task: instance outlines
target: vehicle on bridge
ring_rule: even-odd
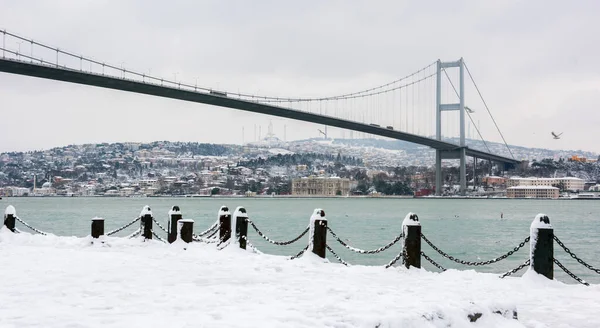
[[[227,93],[213,90],[212,91],[211,89],[210,94],[224,97],[227,97]]]
[[[370,124],[369,125],[377,127],[380,127],[380,125],[372,123]]]
[[[390,130],[394,130],[393,126],[387,126],[386,128]]]

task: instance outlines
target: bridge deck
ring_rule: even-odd
[[[15,74],[100,87],[199,103],[270,115],[342,128],[419,144],[443,151],[453,151],[458,150],[460,146],[450,143],[417,135],[323,115],[315,114],[277,106],[233,98],[216,94],[212,94],[205,92],[199,92],[132,80],[80,71],[67,68],[36,64],[22,61],[0,58],[0,71]],[[503,163],[516,164],[517,160],[473,149],[467,148],[466,155]]]

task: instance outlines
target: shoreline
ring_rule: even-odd
[[[549,198],[518,198],[498,197],[476,196],[393,196],[370,196],[366,195],[348,196],[317,196],[295,195],[258,195],[254,196],[236,195],[170,195],[148,196],[136,196],[132,197],[128,196],[105,196],[101,195],[87,196],[71,196],[50,195],[46,196],[1,196],[0,200],[14,198],[115,198],[135,199],[156,198],[183,198],[206,199],[210,198],[227,199],[238,199],[242,198],[255,199],[428,199],[432,200],[436,199],[451,200],[461,199],[484,200],[554,200],[558,201],[565,200],[600,200],[600,197],[596,198],[559,198],[555,199]]]

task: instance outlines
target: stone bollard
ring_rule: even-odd
[[[177,238],[178,232],[178,227],[177,223],[181,218],[182,220],[182,216],[179,206],[173,206],[171,210],[168,213],[169,218],[168,225],[168,234],[167,239],[169,243],[173,243]]]
[[[549,279],[553,280],[553,251],[554,239],[553,228],[547,215],[543,214],[538,214],[533,221],[530,228],[530,268],[537,273],[543,275]]]
[[[418,216],[413,213],[408,213],[402,223],[404,237],[403,254],[405,267],[410,269],[410,266],[421,268],[421,227]]]
[[[232,224],[236,228],[232,227],[232,232],[235,228],[235,238],[239,243],[240,248],[246,249],[247,240],[248,222],[248,216],[245,208],[239,205],[234,212],[232,220]]]
[[[193,226],[194,220],[190,219],[181,219],[177,221],[178,227],[177,231],[178,233],[178,238],[179,238],[185,242],[188,243],[192,242],[193,238]]]
[[[315,254],[322,258],[326,258],[326,249],[327,221],[324,210],[320,209],[315,209],[310,219],[309,242],[309,250]]]
[[[10,230],[13,232],[17,231],[15,229],[16,211],[15,207],[11,205],[9,205],[5,210],[4,216],[4,220],[3,224]]]
[[[221,207],[218,214],[219,216],[219,225],[220,223],[219,236],[221,242],[225,242],[231,238],[231,215],[227,206],[221,206]]]
[[[142,210],[140,214],[141,227],[140,228],[142,232],[142,236],[146,239],[152,239],[153,235],[152,233],[153,217],[151,209],[147,204]]]
[[[91,230],[91,236],[94,238],[98,238],[103,235],[104,235],[104,219],[102,218],[96,217],[92,219]]]

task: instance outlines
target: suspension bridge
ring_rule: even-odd
[[[438,60],[412,73],[391,82],[359,91],[335,95],[311,97],[277,97],[219,90],[154,76],[120,67],[54,47],[4,30],[2,34],[2,56],[0,60],[0,72],[54,80],[187,101],[304,121],[370,135],[402,140],[430,147],[435,149],[436,167],[436,196],[442,193],[442,159],[460,159],[460,194],[465,194],[467,182],[466,164],[467,156],[472,157],[476,166],[477,159],[498,163],[504,171],[519,163],[514,157],[508,145],[464,60],[445,62]],[[465,70],[506,147],[506,156],[490,149],[472,115],[473,111],[465,104]],[[480,149],[467,145],[467,131],[475,130],[485,149]]]

